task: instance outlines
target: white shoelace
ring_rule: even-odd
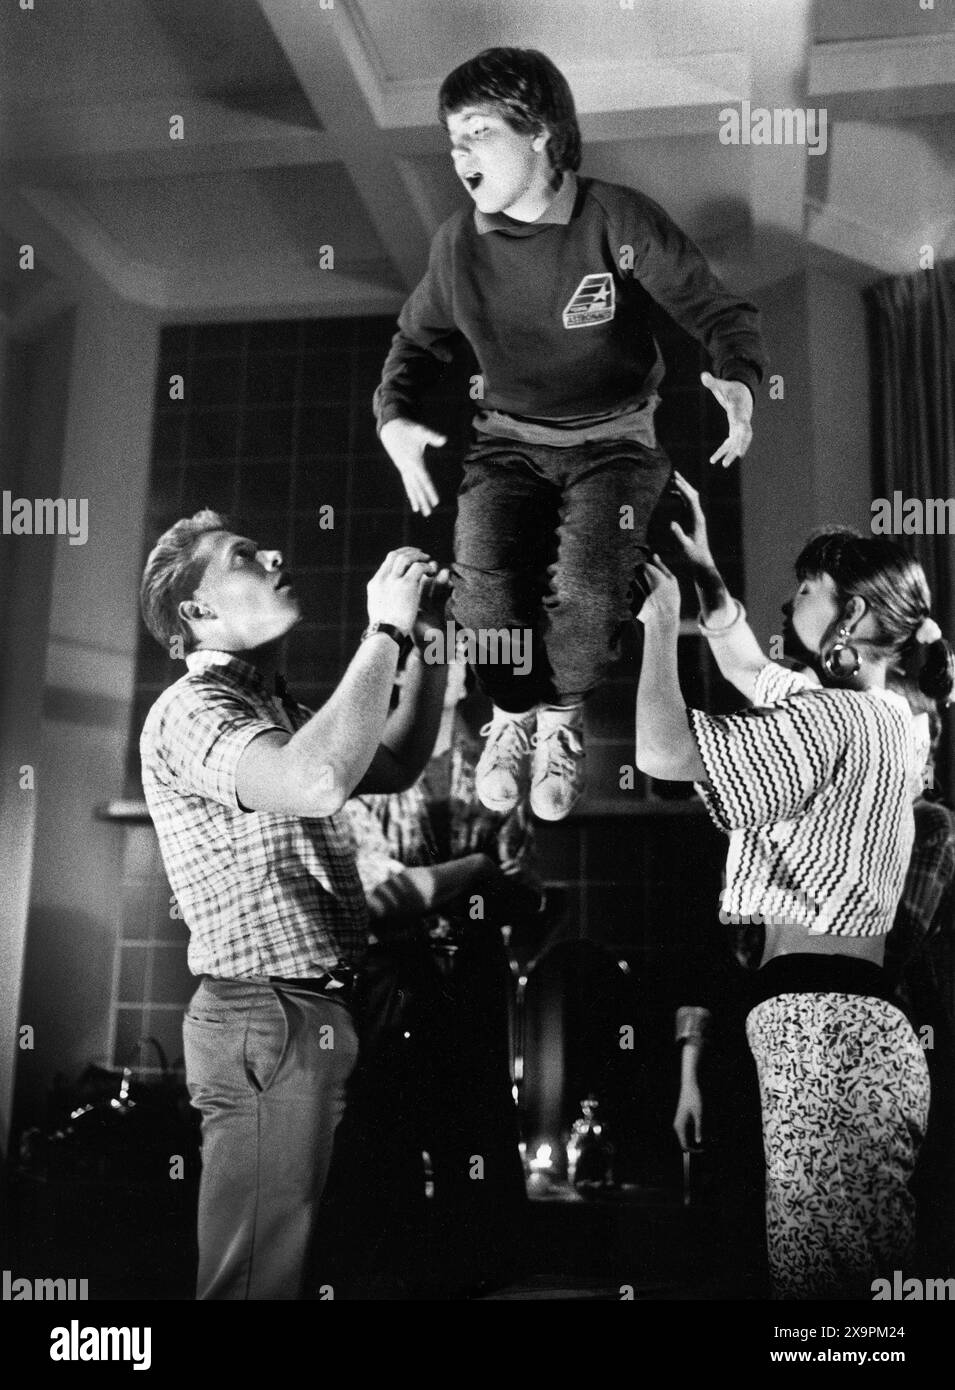
[[[531,738],[531,744],[535,749],[542,744],[546,747],[547,762],[544,776],[554,774],[572,776],[576,774],[579,766],[578,760],[583,751],[583,742],[579,731],[571,725],[559,724],[543,733],[538,730]]]
[[[482,737],[489,738],[493,730],[497,729],[493,750],[494,754],[503,770],[516,777],[522,760],[529,754],[533,745],[533,739],[524,725],[517,721],[496,721],[491,720],[479,730]]]

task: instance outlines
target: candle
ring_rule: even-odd
[[[528,1181],[528,1192],[539,1194],[550,1190],[551,1186],[550,1176],[553,1166],[553,1146],[547,1142],[543,1142],[538,1145],[535,1155],[529,1161],[530,1175]]]
[[[535,1157],[531,1158],[530,1165],[532,1170],[543,1171],[552,1168],[552,1146],[547,1142],[539,1144]]]

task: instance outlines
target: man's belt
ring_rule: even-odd
[[[297,978],[279,977],[268,977],[269,983],[275,985],[329,997],[346,998],[350,993],[354,984],[355,972],[344,968],[337,968],[316,977],[301,977]]]

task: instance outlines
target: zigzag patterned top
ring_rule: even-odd
[[[770,662],[757,675],[753,709],[723,717],[688,709],[689,721],[709,780],[696,786],[717,826],[731,835],[723,907],[733,917],[807,926],[811,931],[843,936],[875,936],[889,932],[901,893],[914,837],[912,802],[919,792],[926,750],[919,745],[908,703],[894,692],[823,689],[811,678]]]

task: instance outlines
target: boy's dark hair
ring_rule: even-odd
[[[140,586],[140,603],[143,619],[152,636],[169,651],[174,638],[182,639],[184,654],[194,649],[195,641],[190,625],[179,614],[179,603],[192,598],[208,563],[207,558],[197,552],[202,538],[210,533],[229,530],[229,523],[221,514],[205,508],[189,518],[180,519],[160,537],[147,558]]]
[[[537,133],[545,126],[550,134],[546,149],[555,171],[576,170],[581,163],[581,139],[573,96],[564,76],[550,59],[537,50],[505,47],[488,48],[453,70],[443,82],[438,97],[439,119],[446,126],[448,116],[468,105],[483,104],[494,106],[511,127],[521,133]]]

